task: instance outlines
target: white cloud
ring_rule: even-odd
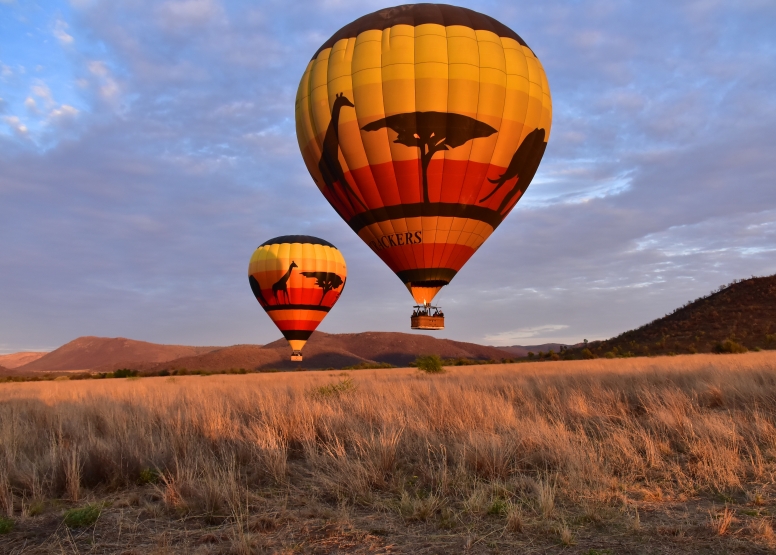
[[[13,73],[12,69],[8,66],[4,64],[0,63],[0,77],[6,78],[11,76],[14,74]]]
[[[569,325],[551,324],[542,326],[526,327],[485,336],[484,340],[494,345],[500,345],[504,346],[518,344],[532,338],[535,342],[537,338],[542,338],[542,342],[548,342],[544,336],[548,334],[552,335],[555,332],[569,328]]]
[[[52,107],[55,103],[50,88],[44,83],[41,82],[31,87],[32,93],[44,101],[47,107]]]
[[[28,96],[25,101],[24,103],[26,108],[31,112],[36,113],[38,112],[37,105],[35,99],[29,96]]]
[[[14,131],[22,135],[27,135],[28,129],[20,120],[17,116],[5,116],[3,119]]]
[[[108,70],[104,62],[100,61],[92,61],[88,63],[88,68],[91,73],[97,76],[103,77],[108,75]]]
[[[67,33],[68,25],[67,23],[60,19],[59,19],[54,23],[53,35],[64,45],[69,45],[73,43],[74,39],[71,35]]]
[[[49,115],[50,118],[55,118],[72,117],[78,114],[79,112],[77,109],[69,105],[63,104],[58,108],[51,111]]]
[[[87,67],[92,74],[99,78],[101,82],[100,93],[105,100],[110,100],[116,97],[119,92],[119,87],[116,81],[112,78],[110,70],[104,62],[100,61],[90,61]]]

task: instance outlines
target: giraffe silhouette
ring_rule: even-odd
[[[290,304],[290,300],[287,289],[287,283],[290,277],[292,269],[298,267],[294,261],[292,261],[286,273],[272,286],[273,294],[275,298],[277,304],[281,304],[278,298],[278,291],[282,291],[285,295],[286,304]]]
[[[496,184],[495,188],[486,196],[478,201],[481,203],[486,201],[492,196],[508,181],[517,177],[517,183],[506,195],[497,211],[501,212],[518,192],[524,192],[537,170],[546,147],[545,136],[545,129],[538,128],[528,134],[518,148],[512,158],[509,165],[503,174],[496,179],[487,178],[489,182]]]
[[[340,111],[345,106],[354,108],[354,104],[342,93],[336,95],[332,110],[331,119],[322,146],[322,154],[318,167],[327,188],[331,194],[336,196],[334,185],[338,182],[345,191],[346,198],[351,207],[355,211],[352,197],[366,210],[366,206],[356,194],[346,180],[338,155],[339,147],[338,127]]]

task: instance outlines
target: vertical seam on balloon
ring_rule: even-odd
[[[313,135],[312,140],[317,141],[319,149],[323,154],[323,137],[320,143],[318,143],[318,137],[320,135],[316,120],[313,99],[313,72],[317,63],[320,63],[317,57],[314,61],[310,71],[310,78],[308,81],[308,112],[310,116],[311,127],[313,128]],[[327,202],[331,203],[324,193],[326,188],[325,183],[316,183],[316,186],[324,197]],[[328,57],[326,61],[327,77],[328,79],[328,65],[329,61]],[[333,204],[332,206],[339,215],[337,208]],[[331,118],[330,114],[331,110],[329,107],[328,111],[330,120]],[[327,89],[327,107],[328,105],[328,86]],[[321,174],[321,180],[323,180],[323,176]]]
[[[518,149],[526,139],[527,135],[534,130],[529,130],[527,119],[530,107],[531,97],[531,67],[524,52],[521,47],[520,53],[526,58],[527,77],[526,77],[528,84],[528,100],[523,118],[523,129],[521,133],[521,139],[518,144]],[[505,209],[504,218],[512,211],[521,198],[527,188],[528,184],[521,184],[522,191],[515,201],[510,203]],[[541,66],[534,52],[526,44],[526,46],[536,60],[539,66]],[[539,79],[539,85],[542,95],[541,103],[543,107],[543,87],[541,83],[541,79]],[[537,128],[541,123],[541,113],[536,124]],[[541,71],[544,72],[543,67],[540,67]],[[520,178],[518,175],[518,182]]]
[[[362,138],[361,141],[367,160],[369,169],[373,179],[378,196],[383,207],[388,206],[382,195],[379,183],[375,177],[368,151],[364,145]],[[385,117],[385,109],[384,94],[382,70],[382,47],[380,53],[379,67],[380,69],[380,84],[383,108],[383,117]],[[394,183],[397,183],[396,173],[393,164],[392,156],[390,162],[390,166]],[[354,108],[356,111],[356,117],[359,128],[359,134],[363,138],[363,132],[361,129],[361,122],[358,113],[358,109]],[[370,226],[365,226],[374,238],[374,228]],[[388,151],[390,154],[390,139],[388,139]],[[353,100],[355,105],[355,89],[354,87],[353,92],[354,99]],[[351,63],[351,86],[352,84],[352,62]],[[379,255],[376,251],[372,251],[379,256]],[[379,223],[377,225],[378,229],[380,229]],[[388,137],[387,132],[386,128],[386,137]],[[354,53],[354,61],[355,59],[355,51]]]
[[[343,175],[348,172],[350,173],[356,195],[356,197],[367,205],[366,197],[360,189],[358,180],[357,181],[348,158],[339,140],[339,128],[338,130],[338,152],[341,152],[347,168],[347,172],[343,170]],[[351,58],[350,70],[348,75],[350,82],[351,92],[355,101],[352,73],[352,60]],[[329,77],[328,68],[327,64],[327,93],[332,94],[329,90],[332,81]],[[358,203],[354,202],[353,210],[355,215],[359,213],[364,213],[358,211]],[[349,197],[347,191],[343,186],[343,193],[347,199]],[[358,125],[358,119],[356,115],[356,125]],[[363,148],[363,142],[360,142],[361,147]],[[353,38],[355,50],[355,38]],[[351,39],[347,38],[348,44]],[[347,45],[345,51],[347,55]],[[366,159],[366,154],[363,155]],[[345,204],[350,204],[350,202]],[[339,119],[338,126],[339,127]]]
[[[526,120],[530,105],[531,94],[530,93],[530,87],[531,83],[530,78],[530,67],[526,58],[526,74],[525,78],[528,84],[527,97],[527,101],[525,105],[525,110],[520,118],[522,121],[522,128],[516,147],[516,152],[522,144],[527,136],[526,129],[527,129]],[[502,221],[511,211],[520,199],[518,196],[518,200],[502,215]],[[520,49],[517,50],[525,59],[526,57],[521,45]],[[526,48],[531,49],[526,44]],[[518,175],[518,182],[520,178]],[[508,192],[508,190],[504,193]]]
[[[334,255],[333,250],[329,247],[324,247],[326,255],[327,262],[326,267],[326,273],[336,273],[336,265],[334,259]],[[326,301],[324,294],[321,299],[322,306],[325,300]]]
[[[480,54],[479,41],[471,19],[468,13],[465,13],[466,18],[469,23],[469,27],[474,32],[475,42],[477,47],[478,59],[478,76],[477,99],[477,110],[476,115],[478,120],[479,114],[480,92],[479,84],[481,83],[481,66],[482,66]],[[451,221],[451,228],[455,219],[459,218],[463,215],[464,209],[462,206],[461,200],[464,190],[471,158],[472,145],[470,149],[470,153],[466,161],[466,166],[463,174],[464,178],[464,183],[459,194],[457,214]],[[440,267],[445,267],[444,264],[450,261],[450,259],[454,250],[454,247],[449,250],[446,260],[440,260]],[[457,271],[461,269],[460,267],[458,268],[453,268]],[[459,232],[458,238],[460,238],[460,234]]]
[[[505,53],[503,38],[499,37],[502,55],[504,59],[505,69],[505,88],[504,101],[502,107],[502,113],[499,125],[498,135],[488,164],[488,170],[492,165],[495,154],[499,145],[499,141],[501,138],[501,133],[504,123],[507,100],[507,96],[509,76],[509,70]],[[481,183],[476,196],[475,203],[479,203],[484,185],[487,181],[487,172]]]
[[[387,127],[386,130],[386,136],[388,140],[389,152],[391,152],[391,163],[394,173],[396,187],[396,191],[399,201],[399,206],[402,207],[404,203],[401,197],[399,184],[399,180],[396,174],[395,164],[392,156],[393,152],[390,143],[391,143]],[[384,67],[382,63],[382,47],[381,50],[381,87],[383,91],[383,107],[384,117],[389,117],[385,113],[385,90]],[[378,227],[382,230],[382,224],[386,224],[390,228],[391,234],[396,235],[396,230],[391,219],[387,219],[382,222],[377,223]],[[407,265],[409,265],[410,261],[403,250],[399,250],[400,257],[404,259]],[[384,32],[388,32],[388,41],[389,49],[391,46],[391,30],[394,26],[387,28]],[[391,270],[395,272],[395,270],[384,260]],[[413,33],[413,47],[414,45],[414,31]],[[413,63],[414,61],[414,54],[413,56]]]
[[[412,79],[414,100],[413,105],[415,117],[415,129],[418,130],[417,121],[418,104],[417,97],[417,74],[416,70],[417,56],[417,28],[414,14],[412,18],[413,48],[413,75]],[[423,176],[422,160],[423,150],[419,154],[418,163],[420,167],[419,177],[420,195],[420,225],[421,233],[424,228],[425,208],[425,204],[423,196],[423,184],[422,180]],[[424,243],[420,242],[420,253],[421,259],[419,262],[414,249],[409,249],[412,259],[412,261],[409,256],[405,256],[408,264],[407,268],[419,268],[425,265],[425,252]],[[405,215],[404,221],[407,226],[407,219]],[[412,295],[411,287],[410,294]]]
[[[437,236],[439,231],[439,224],[440,216],[437,216],[436,221],[435,242],[432,250],[431,263],[432,265],[435,258],[438,242]],[[444,170],[447,150],[443,152],[441,179],[440,186],[440,196],[439,201],[441,204],[442,198],[442,191],[445,182],[444,175]],[[443,28],[445,31],[445,40],[449,48],[449,43],[447,43],[447,27],[443,12],[439,6],[434,5],[434,8],[438,10],[443,24]],[[449,114],[449,75],[449,55],[446,50],[447,60],[447,85],[448,89],[446,109],[446,113]],[[445,123],[445,137],[447,137],[447,131],[448,119],[446,116]],[[440,256],[444,254],[444,250],[447,243],[442,246],[442,252]],[[446,240],[447,241],[449,237],[449,231]],[[429,161],[429,166],[431,165],[431,161]],[[441,259],[440,261],[440,268],[441,266]]]
[[[337,122],[337,157],[339,162],[339,155],[341,152],[345,167],[342,174],[346,184],[340,184],[342,195],[341,202],[346,209],[349,207],[353,217],[358,213],[358,203],[355,199],[351,199],[346,187],[347,181],[345,177],[345,173],[351,173],[351,178],[353,175],[346,158],[345,153],[341,146],[339,139],[339,116]],[[332,58],[330,54],[326,67],[326,83],[327,99],[332,96],[331,89],[334,87],[331,86],[332,80],[330,76],[330,70]],[[354,194],[354,196],[362,201],[361,197]],[[352,77],[351,79],[351,90],[352,88]],[[337,93],[335,92],[335,99]]]
[[[526,60],[526,76],[525,78],[528,84],[527,96],[527,100],[524,112],[522,118],[523,123],[523,127],[519,141],[517,146],[519,147],[525,139],[528,133],[526,131],[528,126],[525,124],[527,123],[526,119],[529,111],[530,105],[531,96],[530,89],[531,85],[530,76],[530,66],[528,63],[527,58],[524,52],[521,47],[520,52]]]

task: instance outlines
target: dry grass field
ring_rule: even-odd
[[[0,533],[0,553],[365,553],[584,553],[590,555],[630,553],[767,553],[776,548],[773,517],[776,512],[776,352],[737,355],[703,355],[449,368],[444,375],[427,375],[413,369],[314,372],[0,384]]]

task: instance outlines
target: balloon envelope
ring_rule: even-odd
[[[283,334],[297,356],[312,333],[334,305],[343,291],[347,275],[345,260],[338,249],[326,241],[314,237],[297,235],[277,237],[264,243],[256,249],[251,258],[248,271],[251,289],[258,302]]]
[[[297,136],[305,163],[323,195],[349,225],[403,281],[418,303],[429,302],[454,276],[510,212],[526,190],[545,151],[551,124],[551,99],[547,79],[537,56],[515,32],[492,18],[465,8],[432,4],[414,4],[383,10],[364,16],[339,30],[317,50],[302,76],[296,99]]]

